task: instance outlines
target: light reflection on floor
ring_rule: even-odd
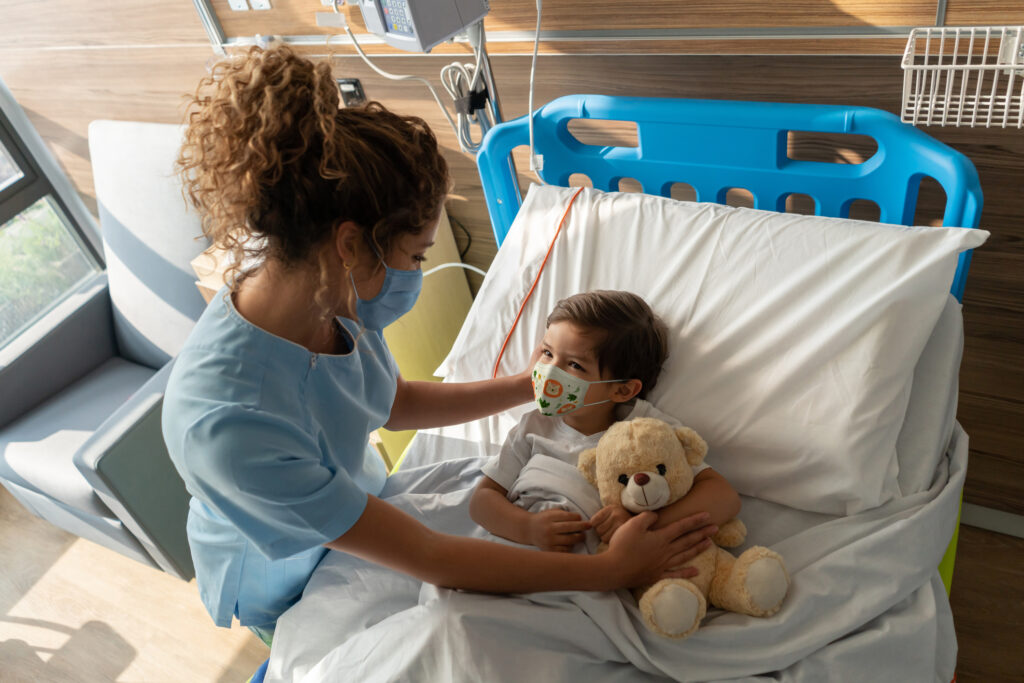
[[[65,533],[25,511],[6,491],[0,488],[0,658],[3,683],[72,681],[79,683],[186,681],[245,681],[268,655],[267,649],[246,628],[221,629],[214,627],[199,600],[195,582],[184,582],[100,546]]]

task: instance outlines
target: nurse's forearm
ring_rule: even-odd
[[[613,590],[624,586],[629,582],[608,552],[596,556],[536,551],[470,538],[449,535],[432,531],[396,508],[371,496],[366,509],[356,524],[345,534],[326,546],[410,575],[426,582],[445,587],[496,593],[518,593],[560,590]]]
[[[385,427],[390,430],[418,429],[458,424],[485,417],[533,400],[533,389],[528,373],[489,380],[463,383],[447,383],[399,380],[395,398],[389,420]]]
[[[448,535],[431,530],[404,512],[373,496],[369,496],[366,509],[350,530],[327,546],[441,586],[487,592],[534,592],[558,590],[608,590],[652,583],[662,577],[692,577],[696,573],[690,568],[677,569],[708,546],[706,539],[712,529],[706,526],[706,517],[699,516],[680,521],[658,531],[648,530],[655,515],[641,515],[621,526],[607,552],[592,556],[529,550],[476,539]]]

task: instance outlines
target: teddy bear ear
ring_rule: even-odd
[[[597,455],[597,448],[590,448],[581,452],[578,458],[578,469],[581,473],[593,486],[597,487],[596,463]]]
[[[686,427],[675,428],[675,433],[683,447],[685,452],[687,461],[691,466],[695,466],[701,463],[707,454],[708,450],[706,442],[693,429]]]

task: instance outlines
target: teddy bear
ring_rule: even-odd
[[[779,610],[791,583],[783,559],[772,550],[759,546],[751,547],[737,557],[722,548],[740,546],[746,538],[746,527],[735,517],[719,527],[711,546],[687,564],[698,569],[699,574],[691,579],[668,578],[634,591],[645,624],[651,631],[670,638],[685,638],[696,632],[706,612],[707,603],[726,610],[758,617],[771,616]],[[637,418],[613,424],[600,439],[596,447],[582,451],[578,461],[578,470],[597,488],[603,505],[618,504],[635,514],[664,507],[683,497],[692,487],[694,479],[693,467],[702,462],[707,453],[707,444],[694,430],[684,427],[674,429],[663,421],[652,418]]]

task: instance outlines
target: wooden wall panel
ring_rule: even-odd
[[[95,196],[88,150],[87,131],[89,122],[95,119],[115,119],[178,123],[183,120],[185,95],[194,89],[213,53],[207,42],[206,45],[159,49],[65,50],[48,52],[17,50],[0,50],[0,76],[11,90],[59,162],[72,179],[90,210],[96,215]]]
[[[768,6],[761,0],[701,0],[694,2],[680,2],[676,0],[651,0],[642,4],[591,2],[587,0],[568,0],[543,4],[543,27],[553,30],[598,30],[613,27],[627,29],[666,28],[738,28],[870,26],[911,26],[934,23],[936,4],[933,0],[910,0],[895,3],[876,0],[790,0]],[[536,20],[536,3],[531,0],[493,3],[488,28],[494,30],[533,30]]]
[[[909,0],[897,3],[874,0],[792,0],[773,4],[769,11],[762,0],[703,0],[696,2],[681,2],[677,0],[650,0],[642,4],[580,0],[566,0],[543,4],[542,29],[550,31],[601,31],[613,28],[617,30],[812,27],[920,26],[935,24],[936,0]],[[262,35],[316,35],[324,31],[315,24],[315,12],[330,11],[317,0],[275,0],[270,11],[232,12],[224,0],[213,5],[227,36]],[[484,24],[488,31],[533,31],[536,25],[536,3],[532,0],[507,0],[493,3]],[[341,9],[354,25],[362,26],[359,9],[345,6]]]
[[[948,0],[945,25],[952,26],[988,25],[994,26],[1011,25],[1024,25],[1024,4],[1002,0]]]
[[[0,49],[11,47],[52,49],[57,48],[87,48],[101,46],[133,46],[154,49],[159,46],[187,44],[208,45],[209,41],[193,4],[187,0],[168,2],[149,2],[145,0],[119,0],[115,2],[85,2],[73,0],[0,0],[0,14],[4,43]]]
[[[582,55],[594,56],[671,55],[764,55],[776,56],[799,55],[846,55],[855,56],[902,55],[907,44],[904,36],[889,37],[868,37],[848,38],[844,37],[771,39],[759,38],[714,38],[686,40],[657,39],[619,40],[562,40],[542,41],[538,53],[545,56]],[[355,47],[334,36],[329,43],[325,43],[297,44],[297,49],[304,54],[313,57],[324,57],[328,55],[347,56],[356,54]],[[532,54],[533,43],[524,41],[510,42],[488,42],[488,54],[492,56],[523,56]],[[439,44],[430,55],[471,59],[471,49],[464,43]],[[372,56],[405,57],[408,53],[396,50],[384,44],[361,44],[363,51]]]
[[[566,39],[542,41],[540,50],[546,54],[902,54],[906,37],[756,38],[757,30],[802,27],[812,36],[820,28],[866,29],[882,26],[914,26],[935,24],[936,0],[917,0],[901,3],[877,2],[873,0],[791,0],[768,11],[760,0],[729,0],[722,2],[681,3],[676,0],[654,0],[641,6],[609,2],[598,3],[574,0],[545,6],[541,31],[574,32],[620,30],[633,32],[695,29],[707,31],[752,29],[753,36],[741,39],[692,36],[686,39],[614,39],[592,40]],[[319,27],[315,21],[316,12],[331,11],[316,0],[278,0],[269,11],[234,12],[222,1],[213,5],[227,37],[250,37],[255,35],[326,36],[344,31]],[[536,24],[536,4],[531,0],[513,0],[494,4],[484,24],[493,37],[501,37],[501,42],[490,42],[489,51],[493,54],[526,54],[532,52],[531,40],[506,41],[501,32],[533,34]],[[359,8],[345,6],[341,8],[356,35],[366,33]],[[460,54],[468,51],[464,45],[442,44],[433,49],[436,54]],[[370,54],[403,54],[385,45],[367,44],[365,48]]]

